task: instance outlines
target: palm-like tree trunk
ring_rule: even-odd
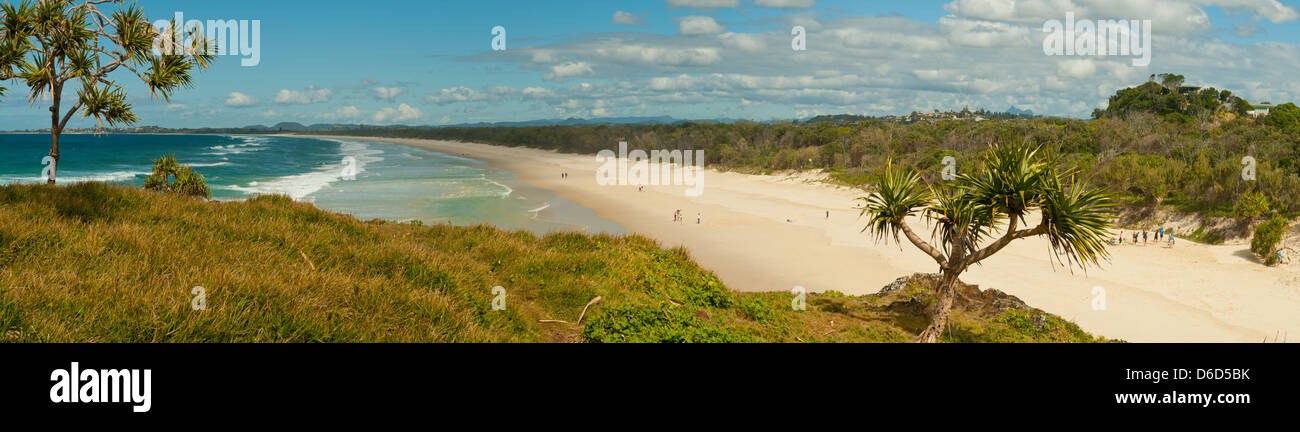
[[[939,341],[939,337],[943,334],[949,320],[951,311],[955,298],[956,284],[958,280],[957,274],[949,271],[944,271],[941,281],[937,289],[937,298],[934,309],[931,314],[931,324],[918,335],[917,342],[926,343],[935,343]]]
[[[52,104],[50,108],[52,121],[51,130],[51,150],[49,155],[52,159],[50,175],[47,180],[47,184],[54,185],[60,158],[59,153],[59,141],[61,133],[59,113],[61,94],[61,85],[53,86],[51,91]]]

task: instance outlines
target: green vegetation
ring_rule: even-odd
[[[143,186],[147,190],[207,198],[211,198],[211,193],[204,176],[187,165],[182,166],[178,163],[173,155],[169,154],[154,160],[154,166],[150,175],[146,177]]]
[[[939,265],[942,277],[930,324],[917,338],[923,342],[937,342],[946,330],[960,275],[972,266],[997,253],[1013,241],[1034,236],[1046,236],[1054,255],[1071,264],[1085,268],[1108,258],[1106,240],[1113,218],[1110,196],[1079,181],[1072,169],[1060,169],[1052,155],[1042,153],[1041,149],[1023,145],[992,145],[982,159],[983,169],[973,174],[962,174],[952,181],[926,185],[917,172],[900,170],[889,166],[875,185],[876,192],[861,198],[865,203],[860,213],[868,219],[866,229],[879,241],[891,237],[900,244],[900,234]],[[919,213],[935,226],[931,242],[927,242],[913,231],[906,219]],[[1033,228],[1020,226],[1031,211],[1040,213],[1041,221]]]
[[[1249,219],[1253,219],[1270,211],[1271,207],[1266,196],[1259,192],[1253,191],[1247,193],[1240,198],[1232,212],[1238,217]]]
[[[123,86],[108,77],[117,70],[129,71],[147,85],[153,97],[168,100],[172,91],[192,86],[192,69],[206,69],[215,58],[208,41],[191,29],[183,38],[187,46],[162,45],[161,53],[154,54],[155,41],[161,36],[141,9],[122,0],[42,0],[31,2],[25,0],[15,6],[13,2],[0,3],[0,81],[18,80],[28,88],[28,101],[51,100],[51,166],[57,166],[60,158],[59,138],[72,116],[80,111],[84,117],[95,117],[98,126],[131,125],[137,120]],[[70,107],[62,106],[64,88],[71,83],[79,87],[75,103]],[[106,5],[123,6],[113,11],[100,11]],[[54,184],[56,171],[51,170],[48,182]],[[7,90],[0,86],[0,97]],[[182,39],[166,37],[167,41]],[[178,29],[181,23],[172,23]]]
[[[1268,115],[1264,117],[1263,123],[1272,127],[1285,130],[1291,132],[1300,132],[1300,108],[1293,103],[1287,103],[1273,107],[1270,111]]]
[[[377,221],[364,222],[279,196],[263,196],[239,202],[216,202],[95,182],[68,186],[0,185],[0,341],[35,342],[583,342],[904,342],[915,338],[927,322],[925,307],[935,302],[932,279],[912,279],[898,292],[854,297],[836,293],[808,294],[806,311],[793,311],[790,293],[741,293],[729,290],[716,276],[696,265],[682,248],[665,250],[648,238],[560,233],[541,236],[486,227],[424,226]],[[1087,335],[1069,340],[1062,335],[1083,333],[1069,323],[1022,332],[1017,322],[997,319],[1010,311],[972,304],[955,307],[953,323],[963,342],[1095,340]],[[506,288],[505,310],[492,310],[495,285]],[[195,287],[203,287],[205,310],[195,310]]]
[[[990,339],[1006,342],[1096,342],[1095,338],[1080,329],[1075,325],[1059,317],[1038,311],[1026,309],[1009,309],[991,321],[996,325],[979,326],[971,326],[964,323],[957,324],[943,340],[947,342],[973,342]]]
[[[1257,227],[1252,238],[1250,250],[1262,259],[1268,265],[1273,265],[1277,263],[1277,255],[1278,247],[1285,233],[1289,228],[1289,223],[1287,219],[1280,216],[1275,216]]]
[[[1107,109],[1094,111],[1094,118],[1112,118],[1141,113],[1155,114],[1164,120],[1182,123],[1188,123],[1198,120],[1205,122],[1211,121],[1215,115],[1222,113],[1231,113],[1236,116],[1247,116],[1251,108],[1248,102],[1226,90],[1211,88],[1183,87],[1184,76],[1174,74],[1151,75],[1151,80],[1137,87],[1121,89],[1110,99]],[[1160,82],[1156,82],[1156,78],[1160,78]]]

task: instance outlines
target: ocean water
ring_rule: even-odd
[[[491,167],[480,161],[398,145],[357,139],[256,136],[178,135],[65,135],[61,137],[61,159],[56,176],[59,183],[94,181],[141,186],[152,166],[152,159],[173,153],[178,161],[205,175],[215,200],[243,199],[260,194],[283,194],[331,211],[351,214],[361,219],[419,220],[427,224],[449,223],[457,225],[489,224],[507,229],[522,229],[534,232],[577,231],[625,234],[626,229],[552,192],[518,182],[512,173]],[[0,184],[41,182],[42,158],[49,153],[49,135],[0,134]],[[355,176],[347,176],[345,157],[354,160]]]

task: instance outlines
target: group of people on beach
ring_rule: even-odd
[[[1146,246],[1149,239],[1153,236],[1155,241],[1159,242],[1163,240],[1171,247],[1175,244],[1175,237],[1172,231],[1162,227],[1152,232],[1145,229],[1140,231],[1134,230],[1132,233],[1132,244],[1137,245],[1140,237],[1142,246]],[[1118,237],[1109,241],[1113,245],[1123,245],[1125,237],[1123,230],[1120,230]]]
[[[681,210],[679,209],[674,212],[673,217],[673,222],[682,222],[685,220]],[[697,212],[697,218],[696,223],[701,225],[702,221],[702,212]]]

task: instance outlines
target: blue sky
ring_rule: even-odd
[[[1294,101],[1300,94],[1295,71],[1300,69],[1300,15],[1293,0],[989,0],[909,1],[759,0],[533,1],[217,1],[193,2],[145,0],[138,2],[153,19],[167,19],[180,10],[187,19],[260,20],[260,65],[242,68],[239,57],[225,56],[168,104],[152,100],[133,76],[120,73],[143,124],[173,127],[236,126],[293,121],[305,123],[433,124],[567,117],[645,116],[669,115],[679,118],[792,118],[831,113],[886,114],[966,107],[1002,110],[1014,105],[1045,114],[1085,116],[1117,88],[1141,82],[1151,73],[1179,72],[1191,82],[1231,89],[1253,101]],[[1082,18],[1152,19],[1154,59],[1148,67],[1133,67],[1127,58],[1046,57],[1041,49],[1043,20],[1064,18],[1067,10]],[[9,94],[0,101],[0,130],[49,127],[43,104],[28,104],[21,88],[11,81]],[[791,28],[797,24],[807,29],[808,51],[790,50]],[[491,51],[492,27],[506,28],[507,50]]]

